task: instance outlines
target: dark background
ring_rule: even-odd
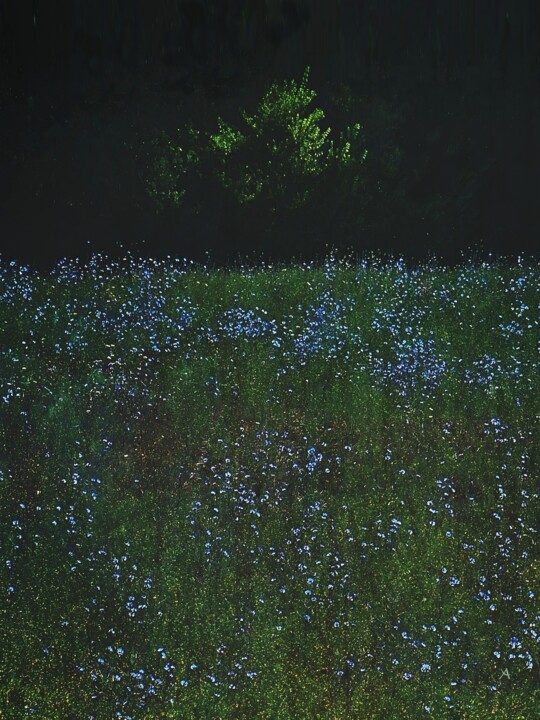
[[[433,253],[451,265],[472,252],[477,256],[538,256],[540,221],[539,105],[540,89],[540,2],[530,0],[0,0],[0,250],[4,260],[15,259],[45,271],[63,256],[88,259],[92,252],[105,251],[112,256],[131,250],[136,255],[175,255],[204,261],[207,250],[218,265],[252,251],[272,258],[311,257],[334,245],[356,251],[397,252],[419,260]],[[203,129],[216,129],[217,115],[234,122],[241,107],[251,111],[271,82],[301,78],[306,66],[311,67],[308,86],[318,92],[313,105],[326,111],[324,126],[336,128],[358,121],[362,124],[368,151],[366,206],[361,226],[349,227],[346,216],[335,216],[330,224],[273,244],[253,227],[227,220],[207,187],[204,213],[157,211],[144,189],[152,140],[163,130],[170,133],[188,121]]]

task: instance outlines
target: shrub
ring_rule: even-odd
[[[357,123],[342,132],[337,143],[329,139],[331,128],[323,129],[320,124],[326,114],[319,108],[308,110],[317,93],[307,87],[309,66],[298,86],[295,81],[271,84],[252,115],[242,110],[245,128],[235,129],[218,116],[216,133],[204,133],[189,125],[179,132],[179,137],[173,141],[164,136],[158,141],[155,162],[148,183],[148,191],[161,208],[166,204],[203,208],[196,199],[194,188],[199,188],[199,198],[211,199],[235,207],[246,221],[244,210],[269,227],[278,215],[294,213],[301,208],[307,208],[309,199],[324,196],[325,205],[330,208],[332,196],[336,199],[361,187],[362,177],[360,171],[368,152],[361,148],[361,126]]]

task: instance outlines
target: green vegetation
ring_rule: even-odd
[[[202,131],[190,125],[178,130],[178,138],[170,139],[165,133],[155,144],[155,154],[148,178],[147,188],[158,209],[170,206],[188,209],[197,213],[215,213],[217,207],[235,216],[239,226],[247,222],[255,237],[259,231],[275,238],[294,221],[299,227],[308,223],[310,228],[315,228],[323,215],[328,223],[336,219],[346,204],[355,206],[356,224],[362,220],[362,209],[365,205],[366,175],[363,166],[368,151],[362,146],[361,127],[357,122],[345,128],[336,144],[329,137],[332,129],[320,127],[325,115],[321,108],[308,109],[317,93],[307,88],[308,67],[299,85],[294,81],[272,84],[252,114],[240,111],[246,128],[236,129],[219,117],[216,133]]]
[[[308,67],[299,86],[293,81],[281,85],[273,83],[262,99],[253,115],[241,112],[248,129],[244,132],[233,128],[221,118],[217,119],[218,130],[217,134],[205,134],[191,126],[184,129],[184,137],[175,142],[166,139],[166,153],[156,158],[156,164],[148,185],[149,194],[159,203],[169,202],[175,205],[181,204],[187,193],[189,167],[195,166],[196,171],[212,174],[219,179],[223,187],[231,191],[240,204],[250,203],[262,195],[271,200],[273,212],[283,205],[297,207],[307,200],[314,180],[328,170],[332,163],[343,168],[349,167],[355,163],[359,167],[368,154],[366,149],[357,157],[351,155],[351,146],[356,149],[361,128],[359,122],[344,132],[337,147],[329,139],[330,127],[323,131],[319,124],[326,116],[319,107],[309,113],[308,108],[317,93],[306,86],[309,73]],[[301,185],[302,191],[296,189]]]
[[[95,256],[87,266],[64,261],[47,277],[11,263],[0,265],[0,514],[0,715],[4,718],[231,719],[447,718],[529,720],[538,710],[539,554],[537,527],[540,480],[538,428],[540,268],[533,264],[406,267],[403,262],[329,260],[321,264],[211,270],[176,261],[108,263]]]

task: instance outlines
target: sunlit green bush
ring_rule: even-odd
[[[241,112],[245,125],[242,129],[234,128],[218,116],[216,133],[205,133],[189,125],[178,131],[178,137],[172,140],[164,135],[156,144],[156,155],[147,186],[149,194],[159,206],[193,207],[189,199],[201,182],[206,183],[200,196],[207,197],[210,209],[220,193],[239,210],[256,209],[256,215],[268,225],[275,216],[305,207],[309,199],[323,194],[326,206],[330,209],[334,200],[361,187],[364,162],[368,152],[362,145],[360,123],[347,127],[336,142],[330,139],[331,129],[320,126],[326,114],[319,108],[309,109],[317,93],[307,87],[309,66],[299,85],[293,80],[282,84],[272,83],[252,114]]]

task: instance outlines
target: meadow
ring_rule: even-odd
[[[529,720],[540,717],[540,550],[538,540],[540,461],[540,265],[531,261],[408,266],[403,259],[326,260],[314,263],[212,269],[184,260],[112,260],[96,254],[87,264],[64,259],[47,275],[2,259],[0,263],[0,649],[0,716],[7,719],[230,720],[326,720],[404,718]]]

